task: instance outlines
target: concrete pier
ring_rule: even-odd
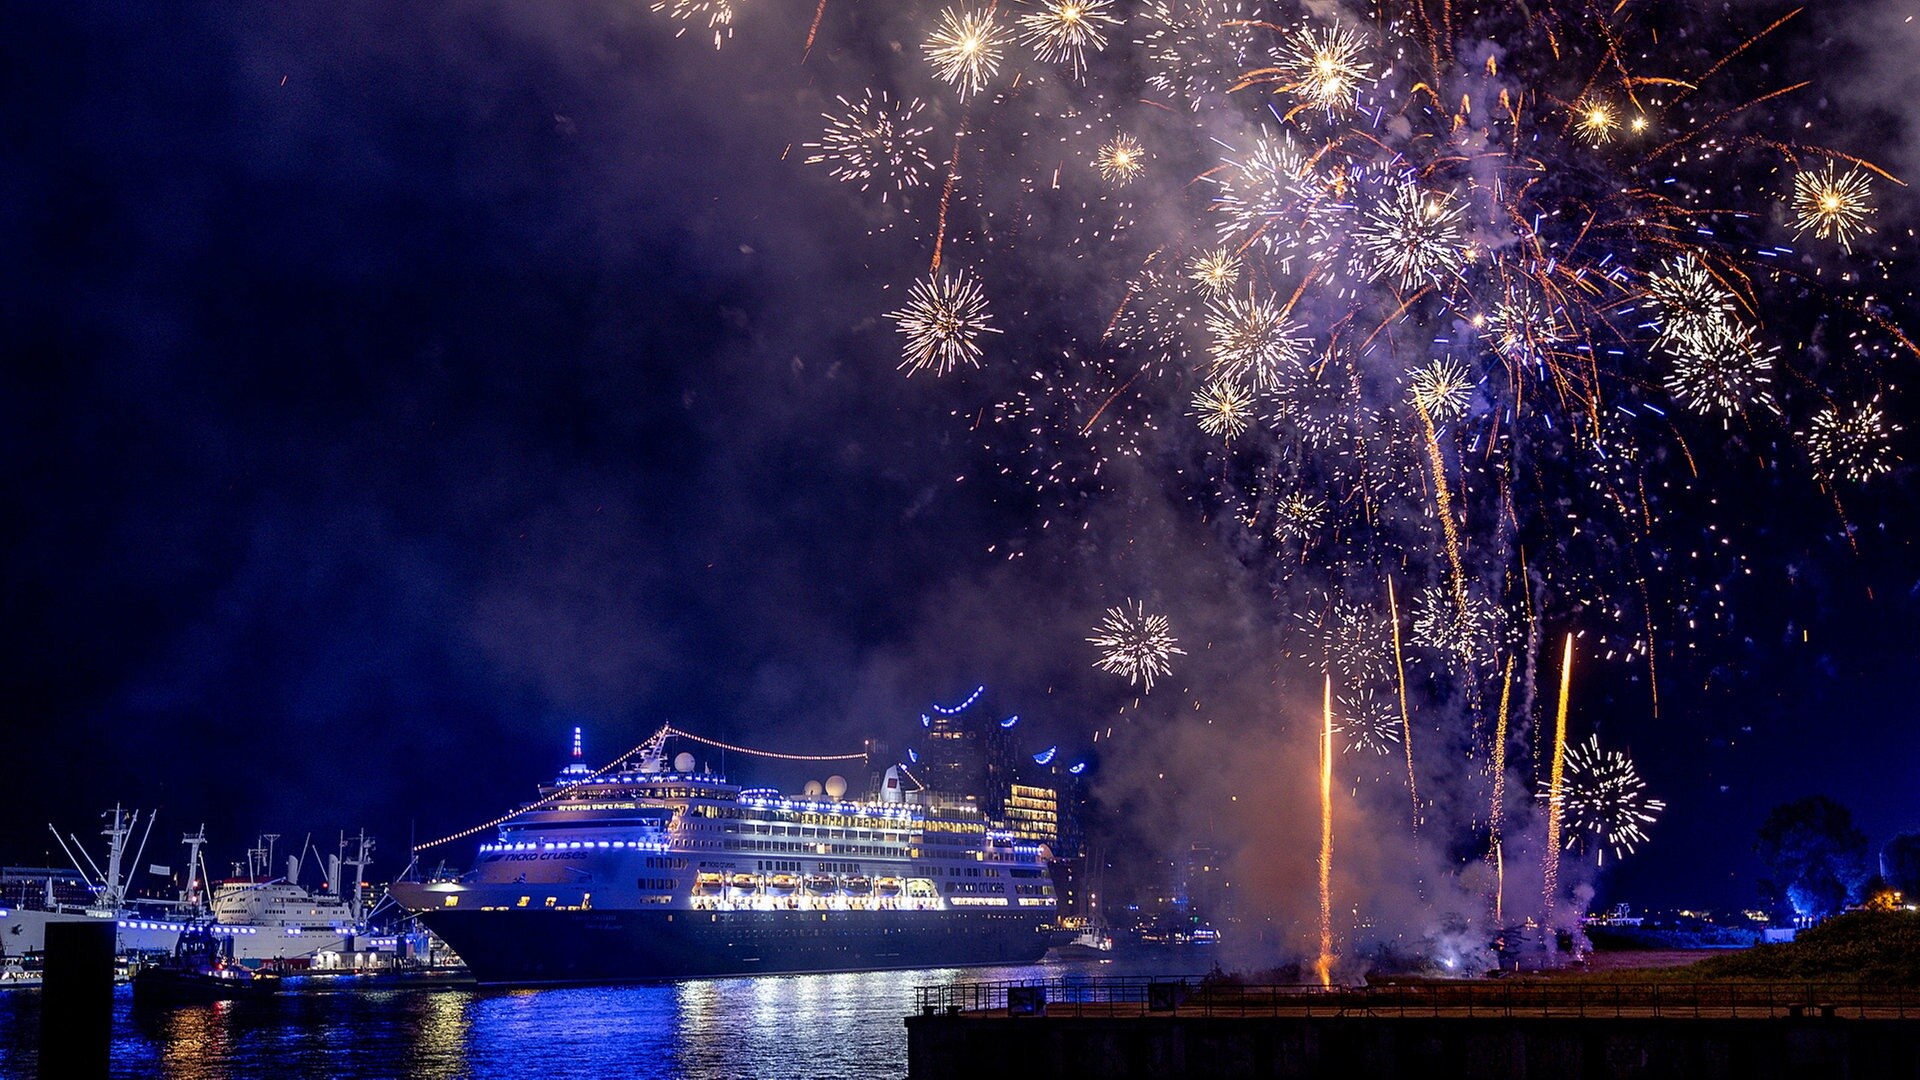
[[[40,1076],[48,1078],[83,1078],[107,1076],[113,1009],[114,964],[117,927],[112,919],[49,923],[46,929],[45,966],[41,994],[41,1035],[38,1059]]]
[[[1770,1018],[1628,1018],[1321,1016],[988,1016],[935,1014],[908,1018],[910,1080],[972,1080],[1015,1068],[1019,1075],[1130,1078],[1206,1077],[1210,1080],[1338,1078],[1342,1080],[1619,1080],[1920,1080],[1920,1019]]]

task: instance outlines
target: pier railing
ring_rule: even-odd
[[[1601,982],[1552,981],[1412,982],[1353,987],[1244,984],[1198,976],[1186,979],[1103,977],[929,985],[916,988],[916,1006],[921,1015],[1180,1016],[1255,1017],[1259,1016],[1457,1018],[1920,1019],[1920,989],[1852,983],[1782,982],[1763,983]]]

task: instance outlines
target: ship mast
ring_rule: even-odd
[[[188,867],[188,876],[181,898],[182,902],[191,909],[198,909],[200,905],[198,872],[200,864],[200,851],[206,840],[203,824],[196,833],[189,835],[183,834],[182,842],[189,848]]]
[[[117,803],[115,809],[102,815],[109,820],[101,834],[109,839],[108,863],[102,878],[103,889],[99,897],[103,906],[117,912],[122,906],[125,890],[122,880],[122,869],[125,843],[137,823],[139,811],[125,813]]]
[[[361,917],[361,886],[365,878],[366,867],[371,864],[371,853],[374,847],[374,841],[368,837],[362,828],[357,839],[357,847],[354,857],[346,861],[345,865],[352,867],[354,872],[347,892],[350,917],[355,924],[359,924]]]

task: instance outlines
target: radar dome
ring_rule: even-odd
[[[807,780],[803,787],[803,796],[810,798],[815,798],[821,795],[823,788],[821,782],[817,780]]]
[[[848,781],[841,775],[832,775],[825,781],[825,791],[829,798],[838,800],[844,797],[848,789]]]
[[[687,752],[682,752],[675,757],[673,765],[676,771],[682,773],[688,773],[692,772],[696,764],[694,756]]]

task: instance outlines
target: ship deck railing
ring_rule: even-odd
[[[1250,984],[1196,976],[1184,978],[1099,977],[925,985],[916,988],[916,1010],[923,1016],[1007,1017],[1043,1014],[1052,1017],[1191,1016],[1220,1017],[1586,1018],[1791,1019],[1920,1020],[1920,988],[1852,982],[1581,982],[1569,980],[1420,981],[1349,987],[1288,984]]]

